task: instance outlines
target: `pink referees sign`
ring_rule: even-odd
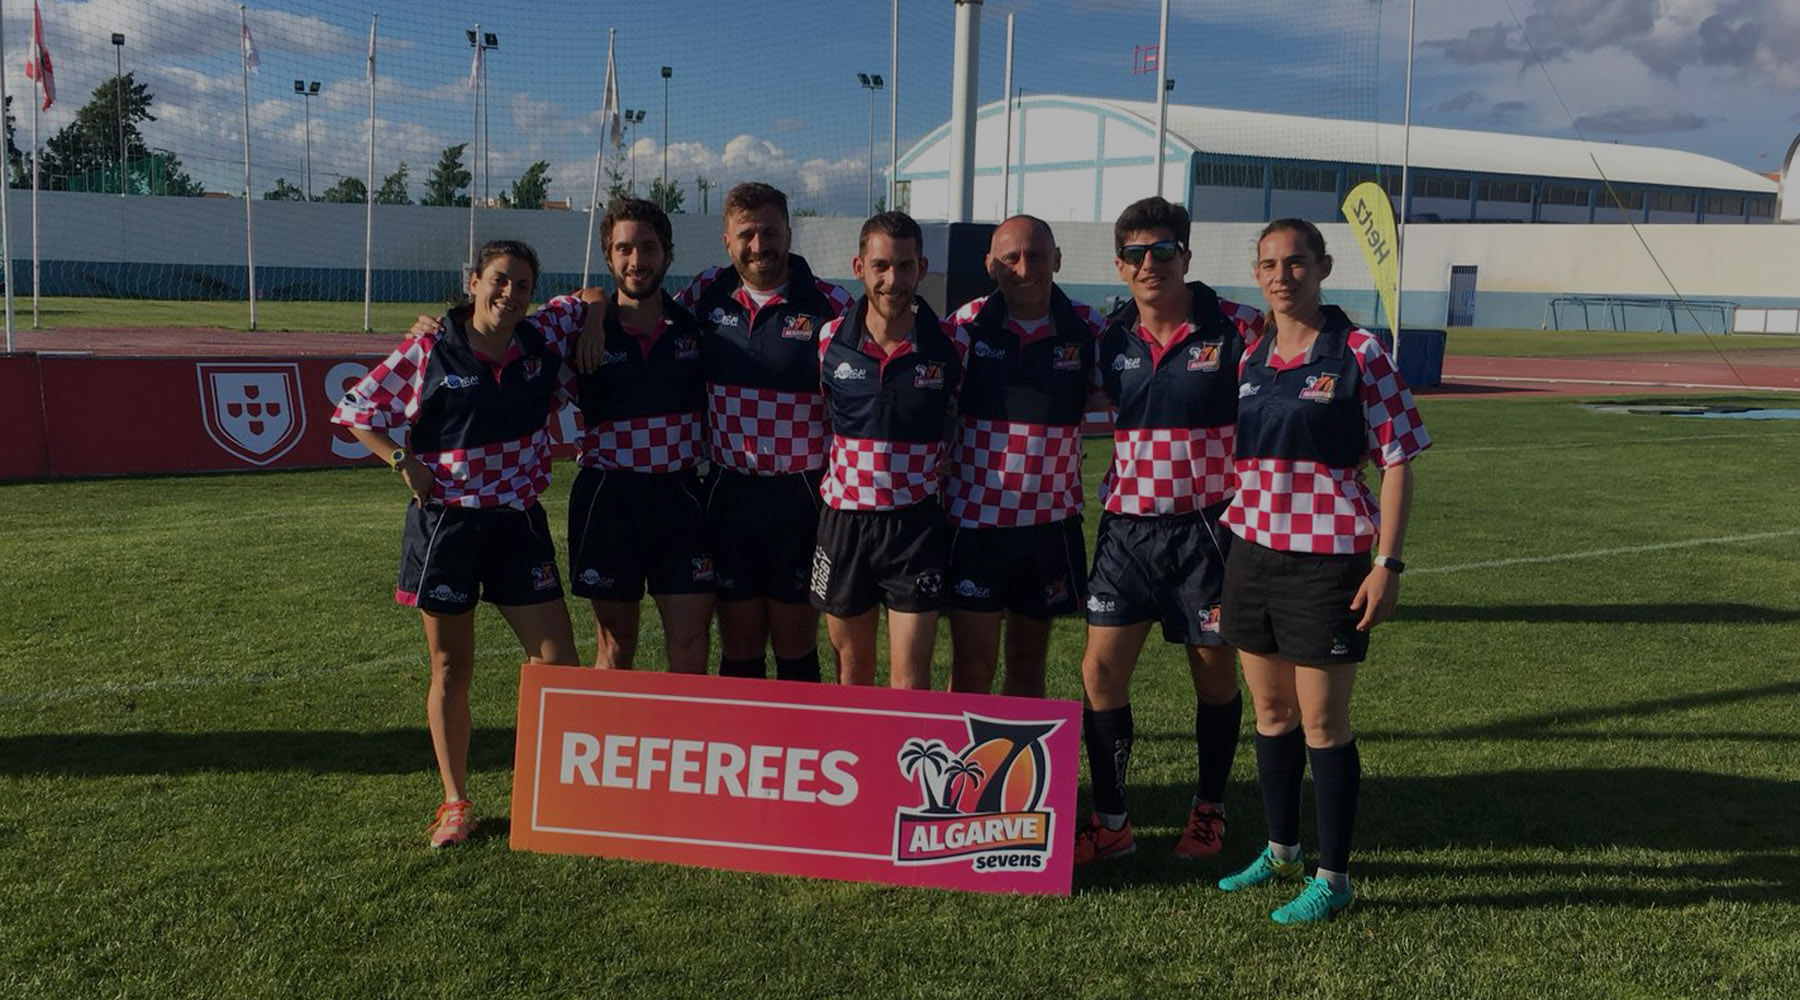
[[[978,891],[1069,894],[1080,711],[1075,702],[528,665],[521,677],[511,833],[513,849],[596,855],[732,869]]]

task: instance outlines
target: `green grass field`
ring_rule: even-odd
[[[1732,998],[1791,999],[1800,958],[1800,642],[1800,531],[1790,516],[1800,485],[1800,424],[1591,413],[1570,401],[1425,400],[1437,446],[1422,458],[1399,619],[1379,629],[1356,696],[1365,775],[1357,864],[1359,904],[1330,927],[1279,928],[1265,915],[1284,895],[1225,896],[1209,884],[1260,846],[1261,822],[1247,737],[1233,779],[1227,858],[1194,866],[1169,857],[1192,781],[1192,696],[1177,649],[1153,643],[1136,679],[1139,742],[1130,797],[1143,851],[1077,879],[1073,899],[984,897],[509,852],[504,835],[518,651],[491,610],[481,612],[473,789],[490,833],[465,849],[431,855],[421,833],[438,795],[422,710],[426,673],[417,617],[390,604],[402,490],[380,469],[0,486],[9,526],[0,537],[0,882],[0,997],[683,997]],[[1079,630],[1058,625],[1052,692],[1076,698]],[[562,518],[572,469],[562,467],[548,504]]]
[[[1453,328],[1446,347],[1451,356],[1527,356],[1680,351],[1708,352],[1800,347],[1800,337],[1747,334],[1708,337],[1692,334],[1629,333],[1594,331],[1547,331],[1531,329]],[[42,327],[152,327],[193,326],[248,330],[248,309],[244,302],[218,302],[58,297],[42,299]],[[361,302],[259,302],[258,331],[361,331],[362,314]],[[443,303],[373,303],[370,322],[375,331],[398,332],[407,329],[418,314],[436,315],[443,310]],[[29,328],[30,306],[29,298],[14,301],[19,328]]]

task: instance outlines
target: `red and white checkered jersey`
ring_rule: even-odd
[[[1222,520],[1239,536],[1263,546],[1283,551],[1346,554],[1369,551],[1378,542],[1379,516],[1377,501],[1364,479],[1362,461],[1351,467],[1295,458],[1256,457],[1237,460],[1238,492]],[[1366,441],[1366,459],[1385,469],[1410,461],[1432,444],[1408,390],[1382,345],[1367,331],[1351,328],[1345,342],[1360,376],[1360,406]]]
[[[821,469],[828,456],[827,408],[818,390],[814,335],[829,317],[840,316],[855,300],[844,288],[814,276],[803,258],[790,254],[788,288],[759,303],[748,294],[734,268],[707,267],[675,298],[695,313],[704,330],[703,365],[707,383],[706,441],[710,460],[725,468],[750,475],[779,475]]]
[[[916,504],[936,495],[941,484],[945,452],[944,433],[969,340],[952,323],[938,319],[922,301],[916,304],[915,325],[909,337],[885,356],[864,334],[856,311],[827,323],[820,336],[820,358],[828,380],[842,383],[833,391],[838,432],[832,436],[830,457],[820,491],[825,504],[837,510],[891,510]],[[840,330],[862,343],[837,343]],[[846,404],[853,393],[873,405]],[[908,396],[917,396],[926,403],[919,407]],[[874,432],[883,437],[854,436]]]
[[[1080,428],[964,418],[955,447],[951,473],[946,490],[946,512],[953,522],[963,527],[1013,527],[1051,523],[1078,514],[1082,508]]]
[[[1031,333],[1011,317],[1000,327],[1015,339],[1018,358],[1011,358],[1004,385],[986,386],[977,380],[994,381],[973,364],[965,378],[963,415],[951,458],[951,469],[945,492],[947,514],[954,524],[968,528],[1028,526],[1051,523],[1079,514],[1082,506],[1080,428],[1091,371],[1091,348],[1080,342],[1096,339],[1107,323],[1102,313],[1055,291],[1047,325]],[[1004,300],[991,304],[998,292],[968,302],[949,319],[968,341],[985,308],[1004,310]],[[1006,387],[1017,384],[1034,390],[1022,395],[1034,401],[1033,414],[1020,413]],[[983,398],[994,400],[995,415],[969,413]],[[1067,414],[1068,422],[1044,422]]]
[[[942,442],[916,442],[862,439],[833,435],[828,471],[821,484],[821,496],[827,505],[837,510],[891,510],[921,502],[936,494],[943,456]]]
[[[551,458],[547,411],[541,415],[531,414],[537,426],[526,434],[501,440],[474,441],[466,434],[462,446],[439,450],[411,449],[413,455],[434,471],[431,499],[447,506],[527,508],[549,486]],[[433,353],[447,334],[441,331],[406,340],[345,394],[330,419],[332,423],[352,427],[385,430],[401,426],[417,427],[425,400],[439,386],[431,385]],[[570,295],[554,299],[526,319],[553,354],[564,357],[581,330],[587,307]],[[515,337],[502,360],[487,363],[497,378],[537,377],[529,367],[533,361]],[[467,397],[452,393],[446,396],[450,406]],[[457,376],[440,376],[440,382]]]
[[[576,463],[581,467],[659,474],[682,471],[693,467],[699,461],[702,445],[702,421],[697,413],[679,412],[645,416],[613,421],[596,427],[584,428],[579,438],[580,452]]]
[[[754,475],[780,475],[824,468],[828,452],[826,404],[821,395],[708,383],[707,451],[713,462],[737,472]]]
[[[1099,488],[1103,506],[1107,512],[1139,516],[1158,516],[1190,513],[1230,498],[1233,486],[1232,461],[1234,426],[1224,427],[1113,429],[1113,461]]]

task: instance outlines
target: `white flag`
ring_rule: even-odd
[[[603,122],[612,143],[616,148],[622,141],[622,128],[619,98],[613,55],[613,42],[609,37],[609,44],[602,112]]]
[[[241,47],[244,66],[249,70],[256,71],[259,65],[259,57],[249,29],[241,10]]]
[[[481,36],[476,34],[475,49],[470,74],[469,83],[470,87],[479,87],[483,62],[483,48],[481,44]]]

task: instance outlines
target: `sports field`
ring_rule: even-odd
[[[474,845],[434,856],[421,833],[438,795],[422,711],[426,673],[416,616],[389,603],[402,492],[381,469],[0,486],[8,527],[0,536],[0,868],[0,997],[796,997],[1791,998],[1800,957],[1800,524],[1800,423],[1592,413],[1568,398],[1426,399],[1421,406],[1438,444],[1422,458],[1399,620],[1380,628],[1356,700],[1365,769],[1355,908],[1330,927],[1279,928],[1265,915],[1284,895],[1224,896],[1210,882],[1256,850],[1262,832],[1247,738],[1234,777],[1226,859],[1183,865],[1169,857],[1192,781],[1191,695],[1176,649],[1155,644],[1139,671],[1132,803],[1143,851],[1078,879],[1072,900],[997,898],[510,853],[504,836],[517,653],[498,616],[482,611],[472,791],[489,823]],[[1076,698],[1079,631],[1059,625],[1052,692]],[[572,469],[562,466],[547,505],[562,517]]]

